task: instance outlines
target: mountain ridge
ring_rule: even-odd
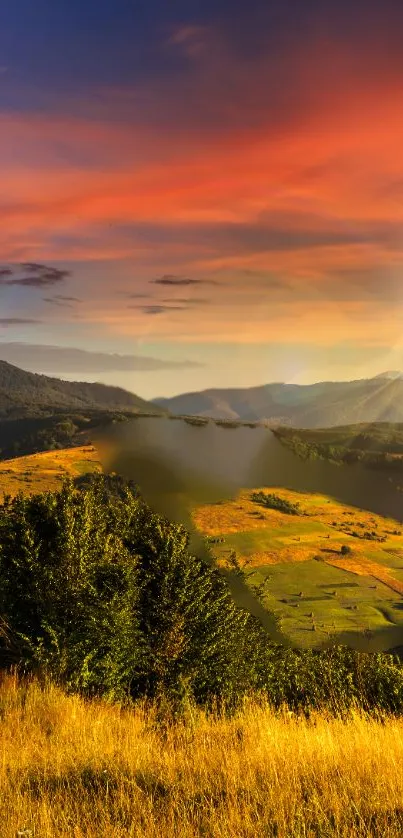
[[[51,410],[78,410],[82,409],[93,410],[114,410],[123,409],[134,413],[145,412],[162,413],[161,408],[124,389],[98,383],[72,382],[36,373],[26,371],[5,361],[0,360],[0,417],[18,418],[29,415],[41,415]]]
[[[298,427],[315,428],[375,421],[403,422],[403,377],[388,372],[369,379],[357,379],[345,382],[327,381],[304,385],[272,383],[249,388],[211,388],[198,392],[185,393],[171,398],[158,398],[152,402],[174,414],[197,415],[212,418],[248,421],[263,421],[272,425],[287,424]]]

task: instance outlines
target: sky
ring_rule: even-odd
[[[403,3],[399,0],[248,0],[138,0],[3,0],[0,7],[0,357],[24,368],[61,377],[117,384],[148,398],[213,387],[258,385],[278,380],[297,383],[360,378],[403,367]]]

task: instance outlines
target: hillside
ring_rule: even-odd
[[[55,410],[124,410],[134,412],[157,413],[162,412],[158,407],[123,389],[95,383],[71,382],[24,371],[4,361],[0,361],[0,418],[20,418],[28,416],[39,416]]]
[[[211,389],[200,392],[189,393],[166,399],[155,399],[154,403],[177,415],[182,414],[245,421],[264,421],[274,425],[289,425],[304,428],[315,428],[366,422],[403,422],[403,379],[396,374],[388,372],[374,378],[344,382],[321,382],[309,385],[303,385],[276,383],[250,388]]]
[[[293,451],[296,455],[305,459],[321,459],[344,464],[360,463],[368,467],[401,473],[403,469],[403,423],[397,423],[378,422],[327,428],[310,429],[292,428],[283,426],[273,429],[274,434],[283,445]]]
[[[6,461],[0,462],[0,503],[4,495],[16,496],[20,492],[26,495],[59,490],[64,479],[69,478],[74,479],[84,474],[98,472],[102,470],[99,460],[99,456],[94,446],[83,446],[64,450],[47,452],[25,456]]]

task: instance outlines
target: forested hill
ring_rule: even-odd
[[[159,406],[149,403],[138,396],[123,389],[94,383],[71,382],[24,371],[4,361],[0,361],[0,418],[22,418],[28,416],[41,416],[55,410],[122,410],[137,413],[158,413],[165,412]]]
[[[334,462],[347,464],[360,463],[371,468],[392,471],[402,474],[403,468],[403,423],[366,423],[354,425],[321,429],[299,429],[282,426],[272,430],[282,444],[304,459],[322,459]]]

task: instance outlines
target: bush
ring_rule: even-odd
[[[261,491],[259,492],[253,492],[251,495],[251,500],[265,507],[277,510],[286,514],[299,515],[301,514],[300,509],[300,505],[297,503],[295,504],[275,494]]]
[[[342,556],[351,555],[352,553],[352,549],[347,545],[342,545],[341,548],[340,552]]]

